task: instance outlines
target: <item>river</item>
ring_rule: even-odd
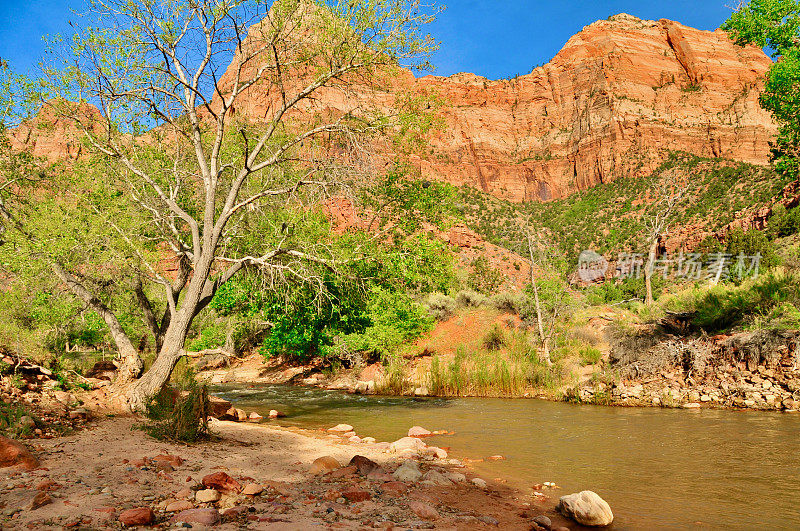
[[[427,440],[428,444],[452,448],[451,457],[477,459],[499,454],[507,459],[474,463],[475,472],[487,479],[502,478],[530,495],[532,484],[554,481],[561,489],[544,492],[556,496],[587,489],[593,490],[610,503],[616,517],[612,529],[752,529],[757,528],[800,529],[800,414],[746,411],[646,409],[572,405],[538,400],[406,398],[360,396],[304,387],[238,385],[215,387],[214,393],[231,401],[238,407],[267,416],[271,408],[287,413],[277,424],[309,428],[329,427],[341,423],[352,424],[358,434],[390,442],[406,435],[408,428],[416,424],[431,430],[450,430],[456,434]]]

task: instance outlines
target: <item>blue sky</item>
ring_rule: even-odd
[[[715,30],[730,15],[731,0],[678,0],[647,2],[631,0],[586,1],[572,0],[452,0],[443,3],[448,6],[429,30],[442,44],[433,61],[438,75],[449,75],[458,72],[471,72],[494,79],[528,73],[535,66],[549,61],[570,37],[592,22],[622,12],[646,19],[669,18],[700,29]],[[9,60],[15,69],[27,71],[36,64],[43,51],[42,35],[68,32],[67,20],[73,16],[69,8],[80,8],[84,3],[79,0],[0,0],[0,57]]]

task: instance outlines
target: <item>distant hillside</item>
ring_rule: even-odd
[[[758,229],[766,216],[764,208],[783,197],[782,192],[789,183],[767,167],[719,159],[709,159],[686,154],[672,153],[655,172],[645,177],[628,177],[572,195],[567,198],[544,203],[516,204],[467,187],[461,187],[459,209],[468,226],[494,243],[524,253],[520,239],[513,237],[521,217],[531,214],[536,223],[549,231],[554,242],[571,255],[577,255],[581,250],[592,249],[614,256],[619,252],[634,251],[641,252],[646,245],[642,238],[645,230],[643,216],[652,202],[652,191],[659,181],[683,178],[689,183],[686,200],[681,205],[666,239],[668,249],[694,249],[705,236],[716,233],[731,224]]]

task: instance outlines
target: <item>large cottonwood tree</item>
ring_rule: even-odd
[[[103,200],[124,202],[136,214],[128,216],[124,208],[113,216],[93,202],[95,232],[104,235],[102,247],[127,250],[95,257],[112,283],[126,282],[155,340],[157,351],[153,364],[144,374],[141,357],[112,302],[96,290],[85,260],[71,262],[65,249],[59,255],[44,245],[46,228],[26,221],[22,208],[36,208],[36,198],[49,195],[38,190],[19,209],[4,208],[5,227],[17,232],[17,245],[36,248],[28,255],[46,264],[63,285],[104,320],[120,354],[121,371],[113,387],[133,409],[142,409],[149,397],[161,390],[181,356],[193,320],[226,282],[245,269],[258,269],[274,280],[291,276],[313,283],[311,263],[334,268],[338,258],[311,243],[292,238],[291,217],[302,214],[325,192],[358,164],[353,151],[370,143],[367,137],[393,124],[390,116],[353,97],[352,89],[378,91],[399,65],[422,68],[435,43],[422,31],[434,14],[417,0],[90,0],[72,39],[54,42],[41,82],[36,88],[46,103],[43,112],[79,130],[78,138],[103,177],[94,181]],[[324,90],[326,97],[356,103],[333,110],[316,108],[317,98]],[[277,225],[274,234],[252,234],[259,214]],[[164,302],[161,316],[154,293]],[[84,204],[75,198],[66,210]],[[58,196],[82,195],[74,189]]]

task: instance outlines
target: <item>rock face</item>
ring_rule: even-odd
[[[81,140],[80,125],[87,125],[97,133],[101,133],[102,129],[100,125],[102,118],[100,111],[91,104],[77,104],[56,100],[46,102],[37,116],[27,121],[11,132],[10,139],[12,147],[19,149],[26,148],[36,157],[43,157],[51,161],[60,160],[73,160],[78,158],[83,154],[84,150]],[[59,117],[70,115],[69,119]]]
[[[550,62],[512,80],[492,81],[473,74],[457,74],[446,78],[433,76],[416,79],[409,70],[392,71],[387,91],[356,90],[348,93],[333,88],[320,91],[300,113],[338,114],[368,103],[388,109],[407,93],[435,95],[441,105],[435,108],[444,125],[430,133],[423,150],[409,156],[409,160],[425,178],[472,186],[512,201],[545,201],[621,177],[648,174],[658,166],[668,150],[684,151],[703,156],[727,158],[764,165],[770,156],[768,143],[777,130],[768,113],[759,107],[758,98],[771,60],[757,47],[737,48],[723,31],[699,31],[668,20],[648,21],[622,14],[591,24],[570,39]],[[270,97],[255,87],[244,93],[236,112],[256,121],[270,115]],[[233,80],[232,69],[222,79],[223,93]]]
[[[610,525],[613,521],[613,514],[608,503],[595,493],[591,491],[581,491],[583,492],[568,495],[561,497],[557,509],[563,514],[586,526],[603,526]]]

